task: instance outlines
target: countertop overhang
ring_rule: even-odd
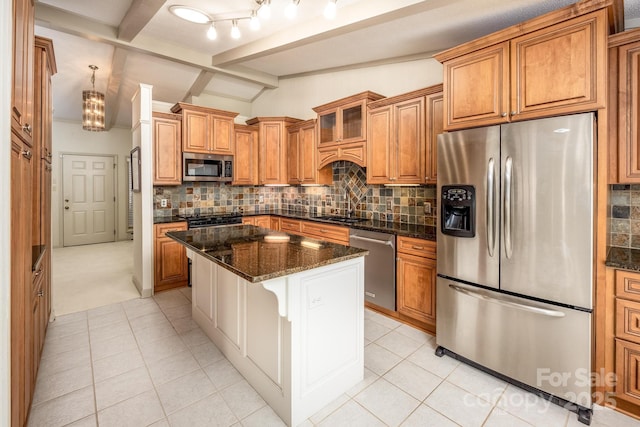
[[[194,229],[186,231],[174,231],[166,233],[167,236],[183,245],[188,249],[198,253],[250,282],[255,283],[367,255],[367,250],[322,241],[301,236],[278,232],[250,225],[229,225]]]

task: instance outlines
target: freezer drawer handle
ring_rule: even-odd
[[[493,258],[495,246],[495,232],[494,228],[495,222],[494,199],[495,195],[494,190],[494,159],[490,158],[487,168],[487,198],[486,202],[487,206],[486,213],[487,245],[489,256]]]
[[[507,157],[505,164],[505,176],[504,180],[505,184],[504,205],[504,221],[503,225],[504,229],[504,234],[505,252],[507,259],[510,259],[512,255],[512,238],[511,234],[512,206],[512,177],[513,169],[511,157]]]
[[[350,236],[350,239],[360,240],[369,242],[374,243],[386,245],[388,246],[392,246],[394,244],[390,241],[386,241],[375,239],[357,236]]]
[[[481,291],[470,290],[453,284],[449,284],[449,287],[458,292],[475,298],[499,304],[505,306],[551,317],[561,318],[566,316],[564,312],[528,305],[518,303],[494,298]]]

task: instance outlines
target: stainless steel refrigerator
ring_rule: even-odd
[[[437,234],[437,333],[438,355],[445,353],[478,365],[523,387],[546,393],[546,397],[575,411],[582,422],[590,422],[592,402],[590,381],[592,350],[594,187],[594,113],[585,113],[447,133],[438,136],[438,170],[439,224]]]

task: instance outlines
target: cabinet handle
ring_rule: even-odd
[[[421,250],[425,249],[423,248],[425,247],[421,246],[412,245],[412,249]]]
[[[34,276],[36,276],[36,277],[40,275],[42,271],[40,268],[39,270],[38,270],[34,272]]]
[[[32,130],[32,126],[29,124],[25,124],[24,126],[23,124],[22,130],[30,134],[31,134]]]
[[[29,160],[32,158],[32,152],[29,150],[23,150],[22,153],[23,157]]]

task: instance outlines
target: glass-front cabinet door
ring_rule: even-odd
[[[319,116],[319,144],[325,144],[335,142],[338,138],[336,126],[337,120],[337,111],[335,110]]]
[[[341,141],[349,142],[351,140],[359,140],[364,139],[363,119],[365,103],[361,102],[356,105],[342,109],[341,119],[342,129]]]
[[[331,102],[312,109],[318,114],[317,127],[317,134],[318,148],[325,148],[332,147],[343,152],[334,154],[340,160],[346,149],[357,149],[356,144],[364,145],[366,138],[367,103],[384,98],[384,96],[371,92],[367,91]]]

